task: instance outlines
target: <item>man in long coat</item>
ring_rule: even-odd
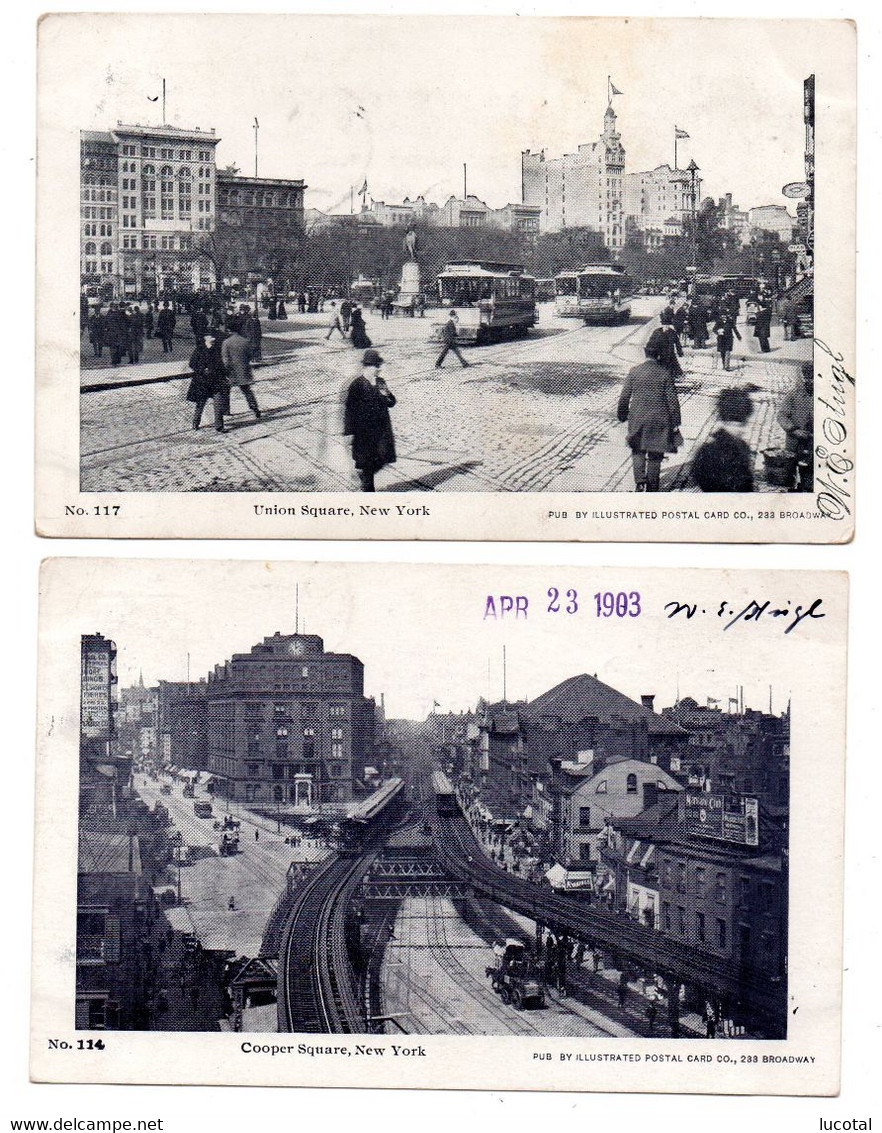
[[[194,375],[190,383],[186,397],[195,407],[192,425],[193,429],[199,429],[203,411],[209,400],[213,401],[215,430],[220,433],[226,433],[223,416],[226,409],[229,389],[226,378],[219,341],[216,335],[208,333],[196,347],[191,356],[189,365]]]
[[[664,454],[677,452],[681,419],[679,400],[670,370],[663,362],[661,356],[664,346],[659,332],[655,331],[645,346],[646,360],[631,369],[627,376],[618,402],[617,413],[619,421],[628,422],[627,442],[632,451],[633,468],[636,491],[654,492],[659,490],[660,470]]]
[[[129,342],[128,320],[124,310],[116,303],[112,303],[105,319],[105,333],[104,340],[110,349],[112,366],[119,366],[122,361],[123,355],[128,348]]]
[[[231,333],[224,340],[221,346],[221,357],[225,368],[227,381],[231,388],[239,387],[256,421],[260,420],[261,412],[252,388],[253,376],[250,363],[251,359],[251,349],[249,341],[240,331],[238,322],[233,322],[230,326]]]
[[[175,311],[171,308],[168,300],[166,300],[157,315],[157,330],[162,341],[164,354],[173,352],[173,338],[176,321]]]
[[[396,460],[395,445],[389,410],[397,401],[378,372],[383,360],[375,349],[367,349],[363,357],[363,373],[350,384],[346,397],[343,435],[351,436],[353,460],[364,492],[375,492],[374,478],[377,471]]]

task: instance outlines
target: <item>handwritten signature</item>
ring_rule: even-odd
[[[716,611],[698,607],[697,603],[691,603],[672,600],[665,604],[664,609],[669,620],[679,616],[691,621],[698,613],[704,615],[711,614],[722,620],[727,618],[722,630],[727,631],[739,622],[749,623],[771,618],[778,619],[788,619],[785,624],[784,635],[789,634],[806,620],[820,620],[827,616],[821,610],[823,599],[817,598],[809,605],[786,603],[782,606],[774,606],[770,600],[762,602],[752,599],[740,611],[726,600],[721,601]]]

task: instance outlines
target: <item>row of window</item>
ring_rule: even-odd
[[[109,223],[101,223],[100,225],[95,223],[86,223],[83,227],[83,234],[85,237],[108,236],[113,236],[113,225]]]
[[[101,261],[99,270],[99,263],[93,260],[85,260],[83,263],[83,271],[85,275],[95,275],[100,273],[105,275],[112,274],[113,270],[113,265],[112,261]]]
[[[671,906],[668,902],[663,902],[662,909],[662,918],[664,930],[668,932],[673,932],[685,938],[687,934],[687,915],[685,907],[681,905],[676,907],[676,928]],[[695,943],[707,943],[707,926],[705,913],[699,911],[694,914],[691,940]],[[720,949],[725,949],[728,944],[728,931],[727,922],[721,918],[715,918],[714,944]]]
[[[218,195],[219,203],[223,205],[247,205],[263,207],[297,207],[299,194],[272,191],[262,192],[249,190],[241,192],[237,189],[226,190],[220,189]]]
[[[152,145],[142,144],[140,148],[140,156],[165,160],[179,160],[188,161],[192,160],[205,161],[212,161],[212,150],[199,150],[195,151],[191,149],[167,146],[163,147],[157,147]],[[139,145],[128,143],[121,146],[121,151],[124,156],[139,156]]]
[[[81,194],[81,199],[85,201],[100,202],[109,202],[111,203],[116,201],[116,188],[95,188],[85,187]]]

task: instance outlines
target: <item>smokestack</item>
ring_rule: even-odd
[[[644,708],[645,708],[649,711],[654,711],[654,694],[641,694],[641,702]]]

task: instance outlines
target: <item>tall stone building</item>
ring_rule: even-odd
[[[666,237],[682,235],[685,221],[701,200],[701,177],[695,177],[693,199],[693,182],[688,170],[673,169],[666,163],[654,169],[625,174],[623,178],[623,206],[626,224],[640,232],[645,246],[649,248],[662,247]]]
[[[205,687],[207,726],[207,766],[220,794],[249,803],[276,803],[307,807],[349,801],[373,755],[374,701],[364,696],[364,670],[362,662],[352,655],[325,652],[322,639],[316,635],[276,633],[244,654],[237,654],[212,672]]]
[[[622,195],[625,152],[616,125],[616,114],[609,105],[604,116],[603,132],[597,141],[581,144],[576,151],[558,158],[546,158],[544,150],[537,154],[527,150],[522,153],[522,203],[540,207],[539,220],[540,232],[554,232],[568,228],[587,227],[601,233],[608,249],[615,254],[624,246],[623,200]]]
[[[215,228],[215,148],[220,140],[212,130],[186,129],[173,126],[118,125],[108,132],[81,131],[81,285],[102,298],[128,298],[210,286],[214,279],[210,262],[195,253],[201,237]]]

